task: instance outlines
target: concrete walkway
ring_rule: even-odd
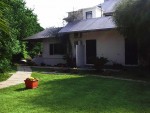
[[[14,85],[21,84],[19,83],[24,83],[24,80],[29,77],[31,76],[32,71],[30,67],[22,66],[18,66],[17,69],[18,71],[14,74],[8,79],[6,81],[0,82],[0,89]]]

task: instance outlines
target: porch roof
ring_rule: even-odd
[[[89,31],[100,30],[111,29],[116,28],[116,25],[115,25],[111,16],[107,17],[103,17],[97,18],[87,19],[79,21],[72,22],[68,23],[65,27],[60,30],[59,33],[63,33],[78,32]]]
[[[58,32],[62,29],[60,28],[46,28],[46,29],[33,35],[26,38],[23,40],[39,40],[47,38],[52,38],[57,37]]]

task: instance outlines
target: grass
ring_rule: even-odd
[[[47,113],[150,113],[150,83],[142,83],[125,81],[119,80],[100,78],[101,77],[84,76],[64,74],[43,74],[34,72],[31,76],[39,78],[39,87],[36,89],[30,90],[32,89],[26,90],[24,84],[19,85],[3,89],[0,89],[0,113],[23,113],[25,112],[30,113],[42,113],[40,112]]]
[[[46,68],[42,67],[44,68],[39,67],[41,68],[33,67],[32,66],[32,71],[37,72],[48,72],[55,71],[50,68]]]
[[[0,73],[0,82],[3,81],[7,80],[11,75],[17,71],[17,67],[16,66],[12,66],[10,70],[8,72],[4,73]]]
[[[136,80],[140,80],[148,82],[150,82],[150,71],[145,69],[146,70],[136,68],[134,69],[127,69],[119,71],[120,72],[115,72],[107,71],[104,73],[102,74],[105,76],[111,76],[119,78],[131,79]]]
[[[41,68],[40,66],[40,68],[36,68],[32,67],[32,70],[36,72],[55,72],[74,73],[82,75],[90,75],[88,76],[93,75],[112,76],[118,78],[122,78],[129,79],[138,80],[150,82],[150,71],[145,69],[135,68],[128,68],[117,71],[108,70],[103,72],[99,73],[93,70],[77,70],[79,69],[73,70],[75,69],[70,70],[66,70],[62,68],[63,69],[57,69],[46,67]]]

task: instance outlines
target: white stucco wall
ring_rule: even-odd
[[[44,39],[43,42],[43,48],[42,53],[43,63],[47,65],[52,65],[53,66],[59,63],[66,63],[64,59],[63,60],[63,55],[50,55],[49,52],[49,46],[50,44],[59,43],[59,41],[55,39]]]
[[[102,9],[101,9],[97,7],[95,8],[96,12],[96,17],[100,17],[103,16],[103,12]]]
[[[86,32],[82,33],[82,37],[80,38],[74,38],[73,32],[71,35],[70,33],[70,39],[72,47],[73,56],[76,57],[76,46],[74,44],[75,41],[81,42],[84,48],[83,54],[84,58],[80,57],[85,60],[83,61],[86,66],[86,40],[90,40],[95,39],[96,41],[96,51],[97,57],[104,57],[108,58],[110,65],[113,62],[119,63],[125,65],[125,39],[115,30],[108,30],[106,31],[96,31]],[[59,43],[59,40],[54,39],[48,40],[49,39],[44,39],[43,42],[43,47],[42,56],[43,60],[41,60],[42,62],[43,63],[47,65],[53,65],[51,66],[61,63],[66,63],[64,59],[63,60],[63,55],[50,55],[49,52],[49,46],[50,44]]]
[[[104,57],[108,58],[110,65],[113,62],[123,64],[124,66],[125,62],[125,41],[123,37],[115,30],[112,30],[108,31],[101,31],[87,32],[82,34],[82,38],[78,38],[78,39],[73,38],[73,34],[69,35],[71,36],[71,42],[73,45],[74,41],[81,40],[82,40],[82,44],[85,46],[85,50],[86,48],[86,40],[90,40],[95,39],[96,41],[96,51],[97,57]],[[75,56],[75,51],[76,51],[74,46],[72,47],[74,56]],[[85,61],[86,63],[86,50],[84,51]]]

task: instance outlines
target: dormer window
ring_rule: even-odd
[[[86,11],[86,19],[88,19],[92,18],[92,11],[88,11],[87,13]]]

